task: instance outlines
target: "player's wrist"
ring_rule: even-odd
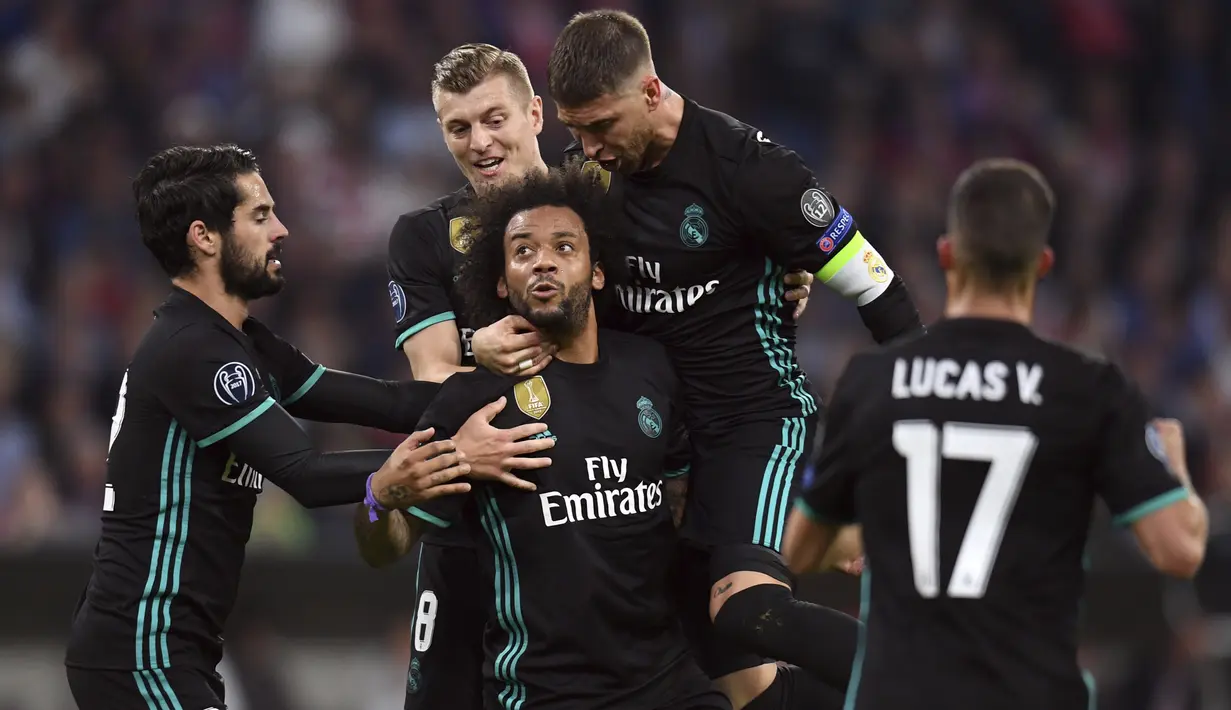
[[[380,513],[385,513],[389,511],[389,507],[379,500],[374,490],[373,483],[378,476],[378,472],[374,472],[367,478],[365,486],[365,496],[364,503],[368,510],[369,522],[375,522],[381,517]]]

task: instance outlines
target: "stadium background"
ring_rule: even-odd
[[[102,498],[108,426],[123,368],[167,285],[135,233],[128,181],[146,155],[171,143],[233,141],[256,150],[290,233],[285,261],[290,285],[258,312],[315,359],[332,366],[385,376],[407,376],[403,356],[393,350],[383,262],[387,233],[397,216],[459,185],[427,100],[431,64],[453,45],[482,39],[522,55],[540,91],[553,37],[572,11],[603,5],[633,10],[650,27],[659,71],[673,89],[748,121],[803,154],[908,282],[927,319],[937,316],[943,293],[931,246],[942,227],[946,190],[959,170],[975,157],[1003,153],[1036,162],[1059,192],[1058,273],[1044,286],[1037,317],[1042,332],[1120,360],[1166,413],[1183,418],[1192,439],[1191,468],[1214,519],[1210,558],[1197,585],[1162,583],[1140,562],[1128,537],[1097,523],[1082,658],[1100,680],[1100,707],[1122,710],[1231,709],[1231,634],[1224,614],[1231,608],[1231,154],[1231,6],[1226,0],[918,0],[714,0],[573,2],[556,0],[0,0],[0,605],[0,710],[59,710],[70,707],[60,664],[63,634],[88,568]],[[401,707],[410,604],[407,572],[375,573],[356,562],[345,510],[306,513],[277,490],[266,490],[259,506],[241,605],[231,624],[226,668],[231,708],[351,710]],[[826,293],[813,298],[801,336],[801,356],[821,392],[827,391],[850,352],[869,345],[853,307]],[[347,427],[312,427],[324,448],[370,444],[380,436]],[[855,596],[849,579],[809,579],[805,594],[850,606]],[[567,140],[549,104],[542,154],[551,162]]]

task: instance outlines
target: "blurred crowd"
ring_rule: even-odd
[[[629,9],[647,23],[660,74],[672,89],[743,119],[802,154],[907,282],[928,320],[938,317],[944,293],[932,246],[943,229],[948,186],[970,160],[992,154],[1017,156],[1040,165],[1057,190],[1060,212],[1053,236],[1060,264],[1041,292],[1037,321],[1042,332],[1121,362],[1164,413],[1182,418],[1191,433],[1193,477],[1211,502],[1215,528],[1226,529],[1231,475],[1231,130],[1231,60],[1231,4],[1223,0],[496,0],[0,0],[0,521],[0,550],[39,545],[89,546],[98,528],[109,428],[124,367],[168,285],[136,234],[129,182],[146,156],[172,143],[236,142],[257,152],[283,221],[291,230],[284,261],[289,286],[257,312],[319,363],[385,377],[408,377],[404,356],[394,350],[384,262],[386,239],[396,217],[456,188],[461,180],[443,145],[428,96],[432,63],[457,43],[485,40],[521,54],[541,92],[551,43],[571,12],[602,6]],[[813,298],[802,328],[800,354],[819,391],[826,394],[851,351],[871,345],[852,306],[824,293]],[[343,511],[307,513],[267,488],[253,540],[288,554],[351,549]],[[383,435],[345,427],[318,427],[322,447],[389,441]],[[568,140],[548,99],[543,155],[551,162]]]
[[[290,286],[257,311],[318,362],[380,376],[407,377],[403,356],[394,350],[383,263],[388,232],[397,216],[457,187],[460,179],[441,141],[427,90],[433,61],[456,44],[483,39],[520,53],[540,89],[554,35],[574,10],[613,5],[638,13],[650,28],[658,71],[675,90],[754,124],[803,155],[905,278],[928,319],[938,316],[943,290],[933,253],[952,179],[974,157],[1007,153],[1043,167],[1058,192],[1060,210],[1054,238],[1060,265],[1043,290],[1037,318],[1044,333],[1119,360],[1165,413],[1181,417],[1193,432],[1196,483],[1206,494],[1226,496],[1231,476],[1231,131],[1231,27],[1227,3],[1214,0],[1002,0],[992,3],[951,0],[681,0],[670,2],[619,0],[4,0],[0,2],[0,392],[0,544],[87,543],[96,530],[109,428],[123,368],[168,286],[136,234],[128,182],[147,155],[171,143],[233,141],[256,150],[290,236],[285,262]],[[830,295],[814,297],[801,334],[801,358],[824,394],[851,351],[869,345],[853,308]],[[334,512],[309,516],[272,494],[263,503],[256,538],[290,551],[328,547]],[[550,161],[568,141],[549,103],[543,153]],[[323,427],[323,445],[341,446],[380,435],[342,427]]]

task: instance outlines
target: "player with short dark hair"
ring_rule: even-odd
[[[536,442],[509,443],[510,432],[496,432],[487,423],[495,407],[484,408],[456,438],[425,444],[433,432],[417,432],[394,450],[318,452],[295,418],[358,424],[409,433],[437,388],[433,384],[385,382],[318,366],[247,313],[250,301],[279,292],[283,284],[281,249],[287,234],[252,153],[231,146],[170,148],[152,157],[133,182],[141,237],[174,285],[126,370],[110,435],[101,537],[95,553],[93,574],[78,606],[66,654],[68,680],[78,707],[89,710],[131,709],[194,710],[224,706],[222,678],[214,671],[222,655],[222,631],[235,598],[257,497],[267,477],[308,508],[369,500],[403,508],[445,493],[467,491],[470,483],[450,481],[466,473],[526,485],[501,471],[506,457],[543,448]]]
[[[796,573],[814,569],[842,524],[859,522],[866,552],[861,613],[867,625],[845,707],[859,710],[970,708],[1084,710],[1094,703],[1076,661],[1078,608],[1084,584],[1083,554],[1096,496],[1106,501],[1116,524],[1130,526],[1147,556],[1161,572],[1191,578],[1202,562],[1207,534],[1207,512],[1188,481],[1180,426],[1172,420],[1153,420],[1144,398],[1116,366],[1036,336],[1030,329],[1036,283],[1054,263],[1047,240],[1054,207],[1053,193],[1035,168],[1012,159],[978,161],[957,180],[951,196],[948,231],[936,244],[948,289],[945,317],[924,336],[851,359],[830,401],[816,484],[804,493],[789,521],[785,553]]]
[[[673,608],[669,574],[676,531],[664,500],[664,477],[687,460],[687,441],[677,437],[676,380],[663,347],[651,341],[598,327],[592,295],[607,286],[606,263],[619,260],[618,241],[604,191],[593,174],[574,168],[531,173],[524,182],[487,193],[474,206],[476,218],[467,231],[470,247],[458,281],[473,323],[485,324],[512,311],[529,320],[557,352],[537,376],[505,376],[482,369],[451,375],[420,423],[445,436],[461,423],[460,415],[477,400],[503,395],[515,403],[494,419],[499,425],[547,424],[543,436],[557,439],[551,465],[534,473],[536,492],[511,495],[495,486],[477,485],[470,493],[398,513],[379,511],[375,524],[364,505],[357,511],[356,532],[366,560],[382,564],[406,553],[417,536],[430,527],[462,527],[477,539],[485,591],[491,592],[485,637],[484,707],[537,709],[628,708],[695,710],[731,707],[693,660]]]
[[[680,377],[688,430],[693,442],[689,499],[681,531],[689,546],[681,561],[682,610],[706,669],[741,707],[758,698],[756,707],[819,706],[821,699],[787,697],[799,691],[794,668],[780,667],[768,658],[795,663],[826,681],[837,694],[846,686],[855,652],[858,623],[851,617],[793,598],[790,575],[778,554],[798,470],[807,461],[819,407],[795,355],[796,323],[783,297],[781,278],[786,271],[803,268],[855,303],[874,340],[882,343],[922,328],[908,291],[858,229],[853,217],[822,189],[801,158],[752,127],[673,93],[657,75],[645,27],[628,13],[606,10],[578,14],[560,33],[548,61],[548,85],[560,119],[579,141],[573,148],[606,177],[610,198],[623,207],[623,240],[632,282],[615,290],[630,330],[665,343]],[[474,351],[484,365],[494,334],[475,333]]]

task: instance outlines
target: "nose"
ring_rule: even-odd
[[[603,143],[593,136],[588,134],[582,133],[580,137],[584,154],[591,160],[598,160],[601,152],[604,147]]]
[[[281,240],[289,236],[289,230],[276,215],[272,217],[274,222],[273,229],[271,233],[271,239],[276,242]]]
[[[548,249],[541,249],[537,252],[535,262],[533,268],[535,274],[555,274],[558,270],[558,266],[554,257],[554,250]]]
[[[487,130],[480,126],[474,126],[470,132],[470,150],[481,155],[491,146],[492,142],[491,134]]]

